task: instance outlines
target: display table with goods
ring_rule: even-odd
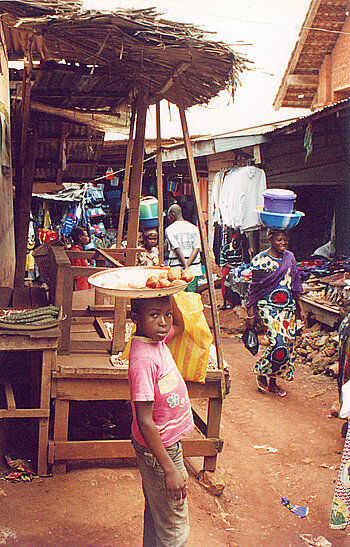
[[[310,313],[320,322],[333,327],[338,326],[341,321],[350,310],[350,273],[344,271],[321,277],[317,277],[312,274],[307,281],[303,284],[304,292],[301,298],[304,305],[305,311]]]
[[[37,463],[37,475],[47,475],[47,460],[50,406],[51,372],[57,367],[57,348],[60,332],[58,326],[62,318],[60,311],[52,306],[46,306],[38,308],[12,308],[13,304],[19,307],[21,302],[28,306],[28,297],[31,291],[29,287],[13,291],[12,300],[8,302],[0,310],[0,389],[1,393],[0,420],[22,420],[25,440],[31,443],[26,449],[31,451],[34,446],[33,456]],[[36,301],[42,303],[45,299],[45,292],[35,291],[40,298]],[[10,440],[15,441],[16,433],[13,433]]]

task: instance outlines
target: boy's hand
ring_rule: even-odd
[[[166,474],[165,475],[165,484],[167,495],[177,500],[185,499],[187,494],[185,482],[180,472],[179,472],[174,465],[174,470]]]

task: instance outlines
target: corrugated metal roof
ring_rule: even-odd
[[[321,108],[309,115],[271,123],[239,130],[224,134],[199,137],[191,140],[195,157],[210,155],[216,153],[248,147],[267,142],[271,133],[281,131],[292,130],[293,127],[305,122],[327,114],[331,111],[335,111],[347,107],[350,103],[350,99],[345,99],[334,104]],[[180,160],[186,158],[185,149],[183,143],[179,144],[178,143],[163,149],[162,158],[163,162]]]

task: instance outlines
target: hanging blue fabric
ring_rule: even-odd
[[[63,223],[61,230],[61,234],[65,236],[65,237],[69,237],[70,234],[72,230],[75,226],[77,222],[76,215],[76,211],[77,207],[76,205],[68,211],[64,220]]]

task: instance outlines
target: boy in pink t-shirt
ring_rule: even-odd
[[[143,546],[153,545],[181,547],[186,545],[189,533],[188,514],[185,485],[187,473],[183,463],[181,439],[194,428],[191,407],[185,383],[177,368],[166,343],[174,334],[172,305],[169,297],[131,300],[131,318],[138,328],[132,338],[129,357],[129,380],[133,417],[132,432],[133,442],[141,474],[145,501]]]

